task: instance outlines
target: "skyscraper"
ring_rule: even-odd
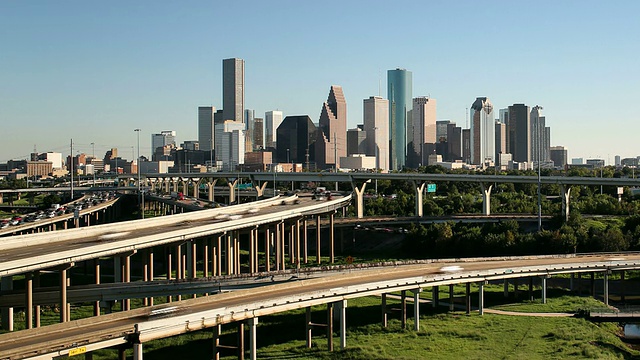
[[[560,168],[564,168],[568,163],[568,148],[561,146],[554,146],[550,148],[550,159],[554,162],[554,166]]]
[[[223,112],[224,120],[231,120],[241,122],[243,121],[244,99],[244,60],[237,58],[223,59]]]
[[[216,134],[215,138],[216,160],[223,162],[223,166],[226,171],[234,171],[237,166],[244,163],[245,145],[245,136],[244,122],[227,120],[222,124],[216,124],[215,128]]]
[[[418,97],[413,99],[412,114],[412,127],[409,132],[412,136],[411,140],[413,147],[414,160],[411,165],[414,167],[427,165],[428,156],[432,153],[435,148],[436,138],[436,100],[428,97]]]
[[[253,138],[254,150],[260,150],[264,148],[264,123],[263,118],[254,118],[254,131]]]
[[[316,149],[316,162],[318,167],[322,169],[332,167],[339,168],[339,159],[347,155],[346,133],[347,115],[347,106],[341,86],[332,85],[329,94],[327,101],[323,103],[319,121],[319,126],[317,132],[317,138],[315,143]]]
[[[470,151],[471,163],[484,166],[485,162],[494,160],[495,152],[495,122],[493,112],[493,106],[487,97],[478,97],[471,106],[470,115]]]
[[[202,106],[198,108],[198,142],[201,150],[206,151],[212,151],[215,147],[215,138],[214,115],[216,111],[214,106]]]
[[[405,166],[406,162],[407,148],[408,143],[407,138],[407,124],[411,121],[408,117],[408,113],[412,107],[412,72],[405,69],[398,68],[394,70],[388,70],[388,84],[390,147],[390,169],[394,170],[398,170]]]
[[[550,128],[545,125],[545,116],[542,116],[543,107],[537,105],[532,108],[530,115],[531,127],[531,150],[532,162],[537,163],[538,161],[545,162],[550,160]]]
[[[316,140],[316,127],[313,123],[308,115],[301,115],[299,116],[287,116],[281,123],[277,129],[277,161],[281,162],[302,163],[306,165],[307,161],[311,163],[315,163],[315,150],[314,143]]]
[[[506,139],[507,133],[507,129],[506,124],[499,121],[498,120],[495,124],[495,162],[497,163],[499,159],[499,155],[508,153],[507,150],[507,143]]]
[[[515,104],[508,107],[507,126],[507,152],[512,154],[513,161],[531,163],[531,137],[530,132],[531,128],[530,121],[530,112],[529,107],[524,104]]]
[[[385,171],[389,169],[389,101],[379,96],[372,96],[368,99],[364,99],[363,104],[364,107],[363,112],[364,131],[366,132],[366,155],[376,157],[376,168]]]
[[[158,147],[162,147],[166,145],[171,145],[176,146],[175,138],[176,134],[176,131],[161,131],[161,134],[151,134],[152,140],[151,138],[152,144],[152,154]]]
[[[450,161],[463,160],[462,143],[462,128],[457,126],[456,127],[456,123],[452,122],[447,125],[447,160]]]
[[[255,124],[254,123],[255,115],[255,111],[251,109],[245,109],[244,112],[245,133],[246,137],[245,142],[245,152],[252,152],[254,147],[253,141]]]
[[[363,131],[363,125],[359,125],[355,128],[347,130],[347,156],[356,155],[356,154],[365,155],[366,153],[366,132]]]
[[[283,121],[283,111],[268,111],[265,113],[264,124],[264,142],[266,148],[275,148],[277,140],[277,129]]]

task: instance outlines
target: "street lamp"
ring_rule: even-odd
[[[142,129],[138,128],[133,130],[137,133],[137,164],[138,186],[138,193],[141,198],[140,204],[141,216],[143,220],[144,218],[144,196],[141,191],[141,184],[140,163],[140,133],[141,130]]]

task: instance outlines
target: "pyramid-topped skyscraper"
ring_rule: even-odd
[[[347,110],[345,98],[341,86],[333,85],[330,90],[328,98],[323,104],[319,120],[319,126],[317,130],[316,151],[316,161],[318,168],[322,169],[333,168],[339,168],[339,158],[347,156],[347,142],[346,138],[347,128]]]

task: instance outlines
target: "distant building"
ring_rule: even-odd
[[[530,116],[531,126],[531,150],[532,162],[537,163],[538,161],[545,162],[550,160],[550,128],[545,125],[545,118],[542,114],[543,107],[537,105],[532,108]]]
[[[366,134],[363,130],[363,125],[359,125],[355,128],[347,130],[347,155],[350,156],[356,154],[361,154],[365,155],[367,150],[366,147]]]
[[[93,169],[96,173],[99,173],[104,172],[104,161],[101,159],[91,157],[87,157],[87,165],[92,165]]]
[[[507,154],[507,129],[506,124],[496,121],[495,126],[495,158],[497,163],[502,164],[499,160],[500,154]]]
[[[243,123],[244,99],[244,87],[245,75],[244,77],[245,64],[243,59],[233,58],[223,59],[223,115],[224,121],[230,120]]]
[[[264,137],[264,122],[263,118],[255,118],[254,121],[254,127],[253,140],[254,150],[260,150],[265,148]]]
[[[222,161],[225,171],[234,171],[236,167],[244,163],[245,145],[245,124],[238,121],[227,120],[222,124],[217,124],[215,128],[216,129],[215,140],[215,154],[216,160]]]
[[[345,157],[341,157],[340,160],[341,168],[360,171],[367,170],[372,170],[376,168],[376,161],[375,157],[371,156],[367,156],[363,154],[356,154]]]
[[[470,140],[470,129],[462,129],[462,155],[463,161],[467,163],[468,164],[470,164],[471,151],[470,148],[471,145]]]
[[[58,170],[58,169],[62,169],[63,166],[62,161],[62,154],[60,153],[52,152],[49,152],[45,153],[39,153],[37,159],[41,161],[48,161],[52,163],[52,168]]]
[[[184,141],[181,145],[181,146],[183,149],[192,150],[200,150],[199,141],[192,140],[190,141]]]
[[[376,168],[385,171],[389,169],[389,109],[388,100],[378,96],[372,96],[363,101],[364,108],[363,115],[364,130],[366,134],[366,154],[369,156],[375,156],[377,160]]]
[[[584,162],[583,158],[572,158],[571,163],[573,165],[577,165],[584,164]]]
[[[451,123],[447,125],[447,155],[446,159],[450,161],[463,160],[462,141],[462,128],[457,126],[456,127],[456,123]]]
[[[269,165],[273,163],[272,157],[273,153],[269,151],[257,151],[245,153],[244,170],[250,172],[263,172],[268,171]]]
[[[253,136],[254,138],[255,118],[255,111],[251,109],[245,109],[244,112],[245,134],[245,152],[252,152],[254,148],[254,141]]]
[[[554,146],[550,148],[550,155],[551,161],[553,161],[555,167],[561,168],[565,168],[565,167],[568,163],[568,150],[566,147],[562,146]]]
[[[493,161],[495,154],[495,141],[496,137],[495,130],[495,122],[493,112],[493,106],[487,97],[478,97],[471,106],[470,115],[470,154],[471,164],[480,165],[484,166],[487,161]]]
[[[408,153],[407,160],[408,166],[415,167],[427,164],[427,156],[433,152],[429,150],[435,149],[436,137],[436,100],[428,97],[418,97],[413,99],[412,106],[411,127],[408,129],[409,133],[406,138],[412,143],[412,153]]]
[[[390,160],[390,170],[401,170],[406,164],[408,140],[407,135],[407,124],[411,124],[412,119],[409,118],[409,112],[412,108],[412,72],[405,69],[398,68],[394,70],[388,70],[387,74],[388,78],[388,88],[389,114]]]
[[[215,138],[214,115],[216,112],[215,107],[211,106],[202,106],[198,108],[198,141],[200,150],[209,151],[215,148]]]
[[[283,120],[283,111],[269,111],[265,113],[264,124],[264,148],[275,148],[277,140],[277,130]]]
[[[625,158],[621,159],[621,165],[627,167],[637,167],[639,163],[639,162],[638,158]]]
[[[619,155],[615,155],[614,160],[615,158],[614,162],[615,160],[615,165],[616,167],[620,167],[621,165],[621,156]]]
[[[317,166],[321,169],[336,168],[340,168],[339,158],[347,155],[347,130],[347,106],[341,85],[332,85],[326,102],[323,103],[319,120],[319,125],[316,133],[315,152]],[[279,154],[282,150],[278,149]]]
[[[308,115],[299,115],[297,116],[287,116],[282,122],[277,130],[277,148],[276,158],[278,162],[285,163],[303,163],[307,168],[307,162],[310,164],[315,164],[316,160],[315,154],[316,128]]]
[[[161,134],[151,134],[151,141],[152,144],[151,149],[153,154],[157,148],[162,147],[166,145],[171,145],[176,146],[175,138],[176,136],[176,131],[161,131]]]
[[[52,173],[53,166],[52,162],[46,161],[27,161],[26,168],[27,177],[31,178],[48,177],[49,174]]]
[[[531,162],[531,127],[529,106],[522,104],[515,104],[508,107],[507,134],[507,152],[511,153],[515,162],[522,163],[524,162],[529,163]]]
[[[604,167],[605,165],[605,160],[603,159],[587,159],[586,162],[586,164],[596,168]]]

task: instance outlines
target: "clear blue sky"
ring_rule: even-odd
[[[0,1],[0,161],[26,157],[32,150],[69,152],[69,138],[73,138],[78,150],[90,154],[92,141],[100,157],[109,147],[118,147],[122,156],[131,159],[131,147],[136,145],[135,128],[141,128],[141,153],[150,155],[150,133],[176,129],[178,142],[197,139],[197,106],[202,105],[221,107],[222,58],[245,58],[245,105],[260,114],[278,108],[287,115],[308,114],[316,122],[331,85],[342,84],[348,105],[348,127],[362,122],[362,100],[378,93],[379,83],[386,98],[386,70],[401,67],[413,71],[414,96],[429,95],[438,100],[437,119],[449,119],[465,126],[465,111],[477,96],[489,96],[496,110],[515,103],[543,106],[552,134],[552,145],[567,145],[570,157],[598,157],[612,160],[616,154],[628,157],[640,155],[637,102],[640,97],[640,1],[344,1],[64,1]]]

